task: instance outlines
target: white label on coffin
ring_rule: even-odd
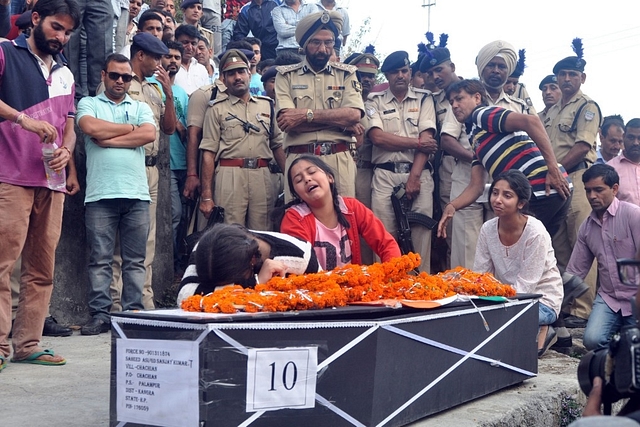
[[[117,396],[116,400],[117,420],[157,426],[191,426],[198,425],[199,415],[198,389],[199,367],[198,342],[186,341],[136,339],[117,339],[116,349],[117,379]]]
[[[286,409],[300,409],[313,408],[315,404],[317,365],[317,347],[291,347],[287,348],[248,349],[247,378],[246,411],[250,412]]]

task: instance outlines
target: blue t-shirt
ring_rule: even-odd
[[[102,148],[95,144],[88,135],[84,135],[86,155],[86,163],[87,171],[85,204],[105,199],[123,198],[151,201],[145,167],[145,153],[143,147],[131,148]],[[94,97],[83,97],[78,104],[76,118],[78,123],[85,115],[114,123],[140,125],[148,123],[155,127],[155,119],[149,106],[144,103],[132,100],[127,94],[121,103],[116,104],[102,93]]]
[[[266,95],[261,79],[261,75],[257,73],[256,74],[252,74],[250,82],[250,91],[251,95]]]
[[[170,136],[170,170],[187,170],[186,153],[186,141],[183,142],[180,138],[178,130]],[[172,89],[176,114],[178,120],[186,129],[187,125],[186,122],[189,98],[188,95],[184,89],[174,84]]]

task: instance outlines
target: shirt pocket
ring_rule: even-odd
[[[568,118],[560,121],[558,125],[558,129],[563,133],[569,133],[574,131],[573,126],[573,119],[568,119]]]
[[[223,122],[221,136],[223,140],[227,142],[239,140],[243,138],[245,134],[244,128],[242,123],[236,119],[231,120]]]
[[[394,134],[399,134],[401,127],[401,122],[399,114],[396,111],[395,113],[381,114],[381,118],[384,126],[384,131]]]
[[[613,249],[614,255],[616,259],[625,258],[633,258],[636,252],[636,248],[635,243],[633,237],[629,232],[629,230],[619,227],[619,229],[614,230],[615,233],[613,237]]]
[[[293,90],[293,97],[296,108],[309,108],[314,109],[314,95],[313,90],[309,88],[304,89],[297,89]]]

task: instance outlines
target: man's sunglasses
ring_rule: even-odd
[[[124,83],[128,83],[132,81],[133,77],[131,74],[122,74],[114,72],[108,72],[107,75],[110,80],[116,81],[121,78],[123,78],[122,79]]]

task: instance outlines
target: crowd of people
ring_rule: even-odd
[[[56,323],[48,313],[65,192],[71,196],[81,191],[75,164],[75,123],[82,132],[86,157],[85,222],[89,259],[89,321],[80,332],[91,336],[109,330],[111,311],[154,308],[152,281],[159,185],[158,152],[167,145],[170,153],[172,221],[176,272],[181,274],[178,245],[194,215],[201,230],[212,216],[225,219],[202,236],[184,273],[179,299],[232,283],[253,286],[275,275],[311,272],[352,263],[369,264],[399,256],[398,224],[391,197],[403,186],[413,212],[440,219],[436,231],[420,224],[411,224],[412,244],[421,257],[421,272],[458,266],[491,273],[520,292],[540,294],[538,355],[552,346],[571,347],[570,327],[586,327],[584,343],[588,350],[603,346],[622,325],[633,321],[630,298],[636,293],[619,279],[616,258],[633,258],[640,247],[640,119],[625,121],[616,114],[604,117],[597,103],[582,92],[586,65],[580,39],[574,40],[574,55],[559,60],[539,85],[545,108],[537,114],[523,83],[524,54],[502,39],[484,45],[476,59],[478,78],[459,78],[444,35],[420,47],[416,62],[404,51],[393,52],[381,62],[371,47],[343,58],[340,53],[350,34],[348,12],[334,2],[185,0],[178,4],[183,22],[177,24],[174,0],[128,1],[36,0],[16,1],[0,0],[0,34],[12,40],[0,44],[0,154],[6,161],[0,172],[0,229],[4,242],[0,254],[0,371],[12,353],[8,339],[12,332],[13,361],[51,365],[65,364],[62,357],[40,347],[41,335],[69,336],[72,330]],[[59,145],[48,167],[66,174],[66,191],[53,190],[42,160],[41,142]],[[387,83],[376,87],[377,77],[383,75]],[[277,201],[284,192],[284,206]]]

